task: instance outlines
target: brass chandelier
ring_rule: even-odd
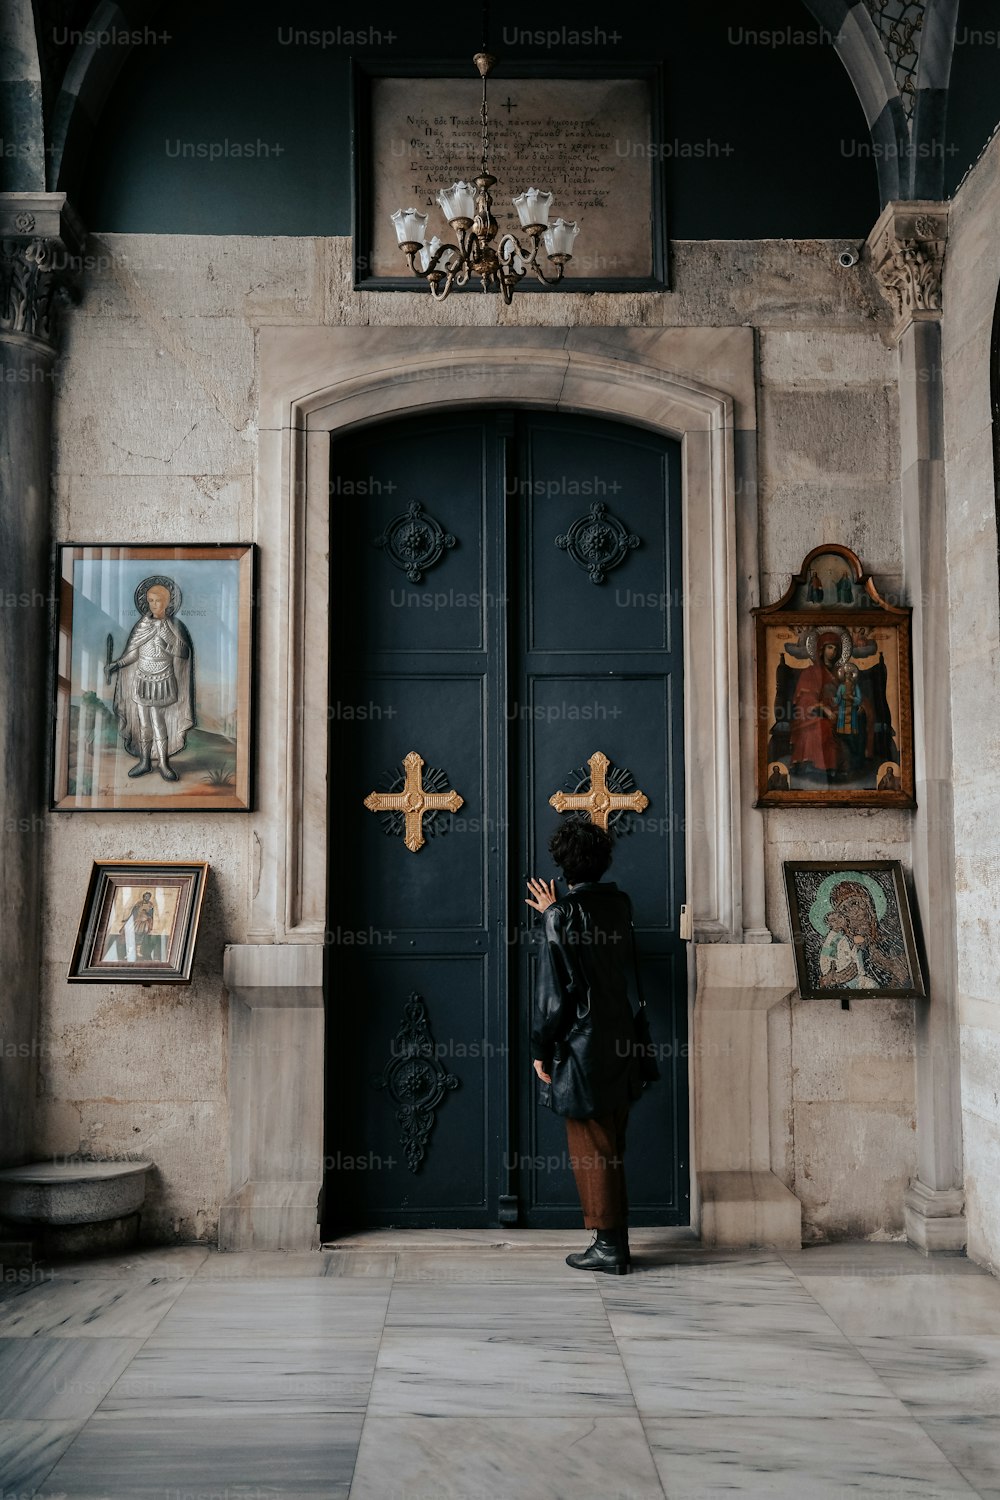
[[[489,147],[487,81],[497,58],[482,50],[473,59],[483,83],[481,111],[482,137],[481,170],[473,182],[459,180],[436,195],[458,243],[443,243],[436,234],[425,244],[428,216],[411,206],[391,214],[399,245],[412,272],[427,282],[433,298],[444,301],[454,287],[464,287],[473,276],[479,279],[482,292],[499,291],[509,306],[515,289],[530,269],[543,284],[554,285],[562,280],[580,225],[559,217],[550,225],[549,218],[553,194],[530,187],[511,200],[520,219],[520,227],[529,242],[527,248],[512,232],[505,232],[494,247],[499,228],[492,212],[491,190],[498,180],[488,170]],[[543,240],[550,274],[546,274],[537,257]]]

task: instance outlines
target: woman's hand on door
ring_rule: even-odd
[[[548,884],[537,878],[530,878],[527,883],[528,889],[532,894],[525,898],[527,904],[539,912],[543,912],[558,900],[554,880],[550,880]]]

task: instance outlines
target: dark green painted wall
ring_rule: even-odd
[[[393,4],[359,10],[313,3],[285,5],[180,0],[159,12],[171,41],[138,48],[126,65],[98,128],[82,202],[85,221],[96,231],[342,236],[350,232],[350,54],[401,60],[437,57],[467,61],[479,45],[478,6],[435,29],[425,10]],[[859,103],[836,56],[800,0],[772,0],[751,6],[744,0],[675,0],[652,13],[634,0],[612,6],[583,0],[579,7],[526,7],[518,18],[506,13],[492,25],[490,46],[504,57],[534,60],[543,74],[548,62],[664,59],[666,76],[669,235],[679,239],[864,236],[879,212],[875,166],[856,149],[869,138]],[[368,31],[364,46],[286,44],[291,32],[335,29]],[[599,32],[597,44],[573,45],[569,16],[575,29]],[[520,34],[550,27],[559,34],[554,46]]]

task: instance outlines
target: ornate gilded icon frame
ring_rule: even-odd
[[[71,983],[140,984],[190,983],[195,949],[209,865],[201,861],[181,862],[95,861],[67,979]]]
[[[780,601],[754,608],[755,646],[756,807],[915,807],[912,716],[911,609],[884,600],[854,552],[842,544],[823,544],[810,550]]]

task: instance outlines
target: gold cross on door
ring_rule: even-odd
[[[423,759],[416,751],[410,751],[404,758],[405,777],[403,791],[381,793],[372,791],[364,800],[364,806],[371,811],[402,811],[405,816],[405,847],[415,853],[424,845],[423,816],[440,808],[455,812],[463,805],[464,799],[454,790],[443,793],[432,792],[423,788]]]
[[[607,774],[610,764],[609,758],[602,752],[595,752],[589,759],[591,787],[586,793],[566,793],[559,790],[549,798],[550,805],[558,812],[584,810],[589,813],[591,821],[607,831],[610,812],[626,809],[641,812],[648,806],[648,797],[638,790],[628,794],[608,791]]]

